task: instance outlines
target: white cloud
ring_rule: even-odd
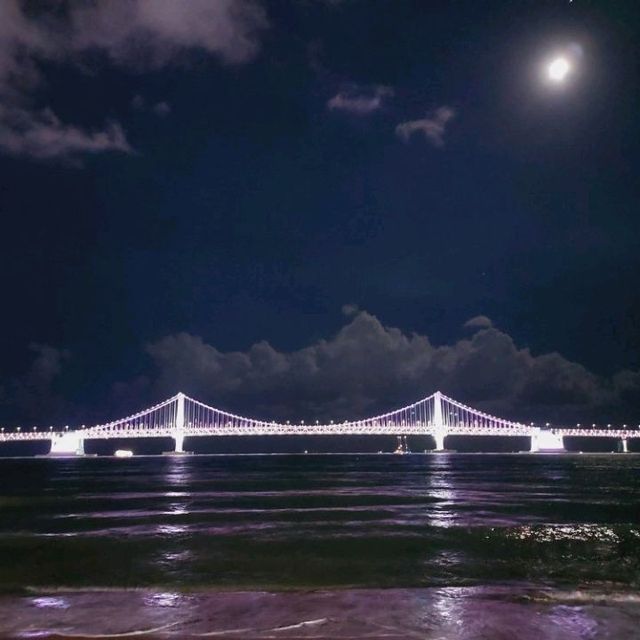
[[[479,315],[473,317],[464,323],[464,328],[476,329],[480,329],[491,328],[493,325],[491,319],[484,315]]]
[[[75,126],[62,123],[51,110],[47,109],[37,112],[20,109],[6,110],[0,107],[0,148],[9,155],[31,157],[36,159],[69,158],[82,154],[95,154],[113,150],[131,154],[132,149],[121,126],[115,122],[108,123],[103,129],[88,131]]]
[[[110,0],[96,3],[74,2],[71,13],[71,19],[73,34],[72,47],[82,52],[94,48],[104,52],[114,61],[121,64],[147,68],[163,66],[174,60],[178,54],[191,49],[199,49],[210,54],[216,54],[229,63],[243,63],[255,54],[259,45],[258,34],[267,24],[265,13],[258,4],[249,0],[191,0],[187,2],[174,0]]]
[[[44,30],[34,21],[29,20],[24,14],[18,0],[4,0],[0,4],[0,89],[4,95],[10,91],[24,89],[33,84],[37,78],[37,73],[32,60],[33,55],[50,57],[54,55],[58,45],[51,41]],[[16,87],[11,87],[9,83],[14,83]]]
[[[116,121],[91,130],[61,122],[51,108],[35,108],[32,99],[34,90],[47,85],[41,70],[42,62],[91,65],[92,56],[103,55],[114,64],[139,70],[160,68],[169,64],[183,62],[189,53],[197,51],[216,56],[228,63],[246,63],[256,52],[259,44],[258,35],[267,25],[265,14],[258,4],[250,0],[190,0],[186,2],[174,0],[109,0],[105,2],[70,0],[65,6],[66,12],[53,11],[55,3],[30,4],[27,14],[25,0],[1,0],[0,12],[0,151],[8,154],[26,156],[38,159],[71,158],[108,151],[131,152],[131,147],[121,126]],[[170,106],[159,102],[154,108],[158,115],[166,115]]]
[[[347,303],[342,306],[341,310],[343,314],[347,317],[351,317],[357,315],[360,310],[357,304]]]
[[[428,114],[426,118],[401,123],[396,126],[396,134],[407,143],[414,133],[422,133],[434,146],[441,147],[444,145],[444,137],[446,126],[455,116],[455,112],[451,107],[443,106]]]
[[[385,327],[375,316],[348,306],[348,323],[333,337],[290,352],[279,351],[264,341],[238,352],[222,352],[198,337],[187,333],[168,335],[147,347],[156,367],[155,388],[157,397],[174,394],[179,389],[220,407],[271,419],[345,419],[374,414],[420,398],[438,389],[478,408],[516,419],[576,420],[581,418],[630,414],[640,402],[640,376],[634,372],[622,372],[611,378],[600,377],[557,353],[534,355],[526,348],[519,348],[508,334],[482,321],[471,337],[436,347],[426,335],[404,333],[399,328]]]
[[[340,92],[331,98],[327,103],[327,107],[331,110],[345,111],[355,115],[364,116],[380,109],[383,105],[384,99],[393,95],[393,90],[389,87],[379,85],[371,88],[363,88],[355,86]]]
[[[477,327],[471,336],[437,346],[426,336],[383,325],[374,315],[349,307],[345,325],[333,336],[292,351],[280,351],[264,340],[243,351],[224,352],[189,332],[168,335],[146,346],[154,367],[147,375],[114,385],[114,415],[124,406],[139,407],[144,397],[149,401],[170,396],[180,390],[205,402],[246,415],[268,419],[350,419],[376,414],[424,397],[437,389],[479,409],[511,419],[573,423],[577,421],[630,420],[640,405],[640,372],[623,370],[610,377],[600,376],[554,352],[537,355],[516,345],[510,335],[492,326]],[[66,350],[32,344],[35,358],[27,373],[12,380],[0,381],[0,409],[36,418],[51,417],[61,406],[69,417],[71,404],[58,392],[69,386],[64,366],[71,356]]]

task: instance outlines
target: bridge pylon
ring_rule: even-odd
[[[442,403],[442,395],[440,391],[436,391],[433,396],[434,400],[434,412],[433,416],[434,429],[435,451],[442,451],[445,449],[444,445],[444,441],[446,434],[446,427],[443,420]]]
[[[176,403],[175,420],[173,436],[175,445],[173,454],[184,454],[184,440],[185,436],[184,432],[185,424],[185,393],[179,392],[176,397]]]

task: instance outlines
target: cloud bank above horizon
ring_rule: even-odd
[[[134,410],[180,391],[216,407],[252,417],[268,419],[342,420],[368,417],[417,400],[439,390],[471,406],[502,417],[523,421],[540,420],[569,424],[582,420],[631,420],[630,412],[640,399],[640,372],[623,370],[609,377],[597,375],[556,352],[534,355],[528,348],[517,346],[511,336],[495,327],[488,317],[481,315],[470,319],[462,327],[469,335],[450,344],[436,345],[426,336],[386,326],[374,315],[349,304],[342,309],[347,323],[332,337],[289,352],[276,349],[267,341],[257,342],[244,351],[223,352],[196,335],[184,332],[167,335],[143,347],[150,359],[149,372],[134,379],[115,383],[105,405],[117,418],[125,407]],[[0,406],[16,406],[32,415],[64,408],[67,414],[86,415],[87,411],[56,390],[73,355],[66,350],[43,345],[31,345],[36,357],[31,367],[22,377],[0,383]]]
[[[182,390],[212,404],[266,418],[342,419],[364,417],[417,400],[438,389],[464,402],[495,414],[516,419],[574,420],[591,415],[608,415],[624,409],[627,400],[637,400],[640,389],[640,373],[621,371],[610,378],[600,377],[555,352],[535,356],[526,348],[519,348],[508,334],[495,327],[487,316],[477,316],[463,325],[473,334],[448,345],[434,345],[426,335],[408,334],[397,328],[384,326],[376,316],[350,305],[347,323],[330,339],[323,339],[298,350],[287,352],[279,351],[265,341],[258,342],[245,351],[221,352],[198,336],[183,332],[166,336],[146,346],[155,370],[149,382],[158,397]]]

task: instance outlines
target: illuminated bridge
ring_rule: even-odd
[[[621,444],[621,450],[626,452],[629,438],[640,437],[640,431],[624,428],[572,428],[548,429],[502,419],[474,409],[448,397],[437,391],[422,400],[387,413],[360,420],[326,424],[310,423],[293,424],[264,421],[240,416],[211,407],[180,393],[156,405],[124,418],[98,425],[71,430],[0,430],[0,442],[50,440],[52,455],[83,455],[85,439],[146,438],[171,437],[175,443],[175,454],[183,453],[184,438],[200,436],[359,435],[432,436],[436,452],[445,450],[445,438],[450,435],[479,436],[525,436],[531,439],[530,451],[564,451],[563,436],[579,436],[617,438]]]

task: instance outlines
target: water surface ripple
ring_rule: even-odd
[[[113,633],[149,630],[151,636],[186,637],[217,633],[219,637],[378,637],[465,638],[506,637],[533,638],[632,638],[640,621],[640,455],[483,455],[436,454],[399,456],[197,456],[118,459],[0,459],[0,633],[7,637]]]

